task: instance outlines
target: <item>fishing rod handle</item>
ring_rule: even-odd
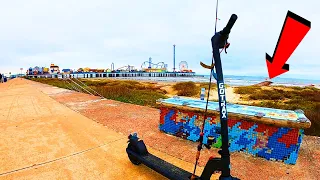
[[[222,36],[223,35],[228,35],[230,32],[237,19],[238,18],[236,14],[232,14],[225,28],[220,32]]]

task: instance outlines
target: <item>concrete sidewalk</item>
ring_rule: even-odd
[[[165,179],[164,177],[149,169],[142,165],[138,166],[133,165],[128,159],[125,149],[127,144],[127,136],[121,135],[75,112],[52,99],[30,84],[34,82],[18,78],[0,85],[0,179]],[[149,151],[162,158],[189,171],[193,171],[193,164],[185,162],[162,153],[149,149]],[[198,176],[203,168],[198,168]]]

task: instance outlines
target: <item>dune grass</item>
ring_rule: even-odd
[[[172,86],[174,90],[178,91],[177,92],[177,95],[180,96],[190,96],[188,97],[194,96],[198,94],[200,90],[199,87],[197,87],[195,83],[191,81],[187,82],[179,82]]]
[[[197,83],[190,81],[188,82],[179,82],[172,86],[173,88],[173,89],[177,91],[177,95],[181,96],[185,96],[190,97],[200,96],[201,90],[201,88],[205,88],[206,90],[206,94],[209,87],[209,83]],[[211,83],[211,90],[216,90],[217,88],[217,84],[215,83]]]
[[[26,78],[37,82],[38,82],[50,85],[55,86],[62,88],[69,89],[73,89],[71,88],[62,80],[50,78]]]
[[[159,88],[150,83],[141,83],[137,81],[125,80],[104,80],[96,81],[86,80],[82,79],[81,81],[85,83],[88,86],[93,89],[106,98],[115,100],[123,102],[141,105],[149,106],[153,107],[157,107],[156,100],[162,98],[166,98],[166,91]]]
[[[207,90],[209,89],[209,83],[199,83],[200,87],[201,88],[199,89],[204,88]],[[211,88],[210,86],[211,90],[216,90],[217,88],[217,84],[215,83],[211,83]]]
[[[89,87],[97,92],[105,98],[123,102],[153,107],[157,107],[156,100],[162,98],[166,98],[166,91],[159,88],[150,83],[142,83],[135,81],[113,80],[91,80],[81,79],[81,81]],[[55,86],[67,89],[74,90],[71,85],[64,80],[56,79],[34,78],[33,80],[38,82]],[[93,94],[93,91],[83,86],[86,89]],[[89,93],[84,90],[82,89],[84,93]],[[71,84],[74,86],[76,84]],[[82,88],[77,88],[80,89]]]
[[[309,135],[320,136],[320,90],[316,88],[312,87],[284,87],[276,86],[267,88],[262,88],[258,86],[245,86],[241,87],[235,87],[235,93],[241,94],[243,100],[247,100],[251,105],[265,107],[291,110],[302,109],[307,117],[311,122],[312,124],[310,128],[305,130],[305,134]]]

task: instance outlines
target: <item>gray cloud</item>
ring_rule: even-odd
[[[200,60],[209,63],[211,59],[211,50],[210,39],[214,32],[215,10],[215,1],[209,0],[198,1],[184,0],[171,1],[167,0],[155,1],[139,0],[135,1],[121,0],[116,1],[100,0],[83,1],[79,0],[29,0],[28,2],[20,0],[12,0],[0,2],[0,72],[8,71],[17,72],[20,67],[28,68],[30,66],[48,66],[52,62],[66,68],[92,67],[103,68],[108,68],[113,61],[117,67],[129,64],[138,67],[151,56],[155,62],[165,61],[172,69],[172,58],[173,44],[177,44],[177,62],[184,60],[189,63],[189,67],[201,74],[209,73],[198,65]],[[227,55],[223,55],[225,73],[255,75],[267,75],[265,60],[265,53],[273,54],[286,13],[290,10],[304,17],[312,22],[312,28],[288,62],[292,66],[288,75],[295,77],[302,73],[311,77],[318,76],[317,70],[320,65],[317,54],[318,48],[320,27],[318,18],[320,15],[317,9],[320,3],[316,0],[311,1],[286,0],[281,2],[276,0],[264,1],[245,0],[241,1],[232,0],[228,1],[219,1],[219,13],[218,30],[224,26],[232,13],[238,14],[239,18],[230,36],[231,46]]]

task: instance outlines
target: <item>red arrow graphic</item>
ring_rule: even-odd
[[[290,11],[288,11],[287,15],[278,40],[274,53],[273,57],[270,57],[266,52],[266,62],[268,70],[269,78],[273,78],[288,71],[289,71],[289,64],[285,64],[286,62],[297,47],[310,29],[311,27],[311,22],[295,14]]]

